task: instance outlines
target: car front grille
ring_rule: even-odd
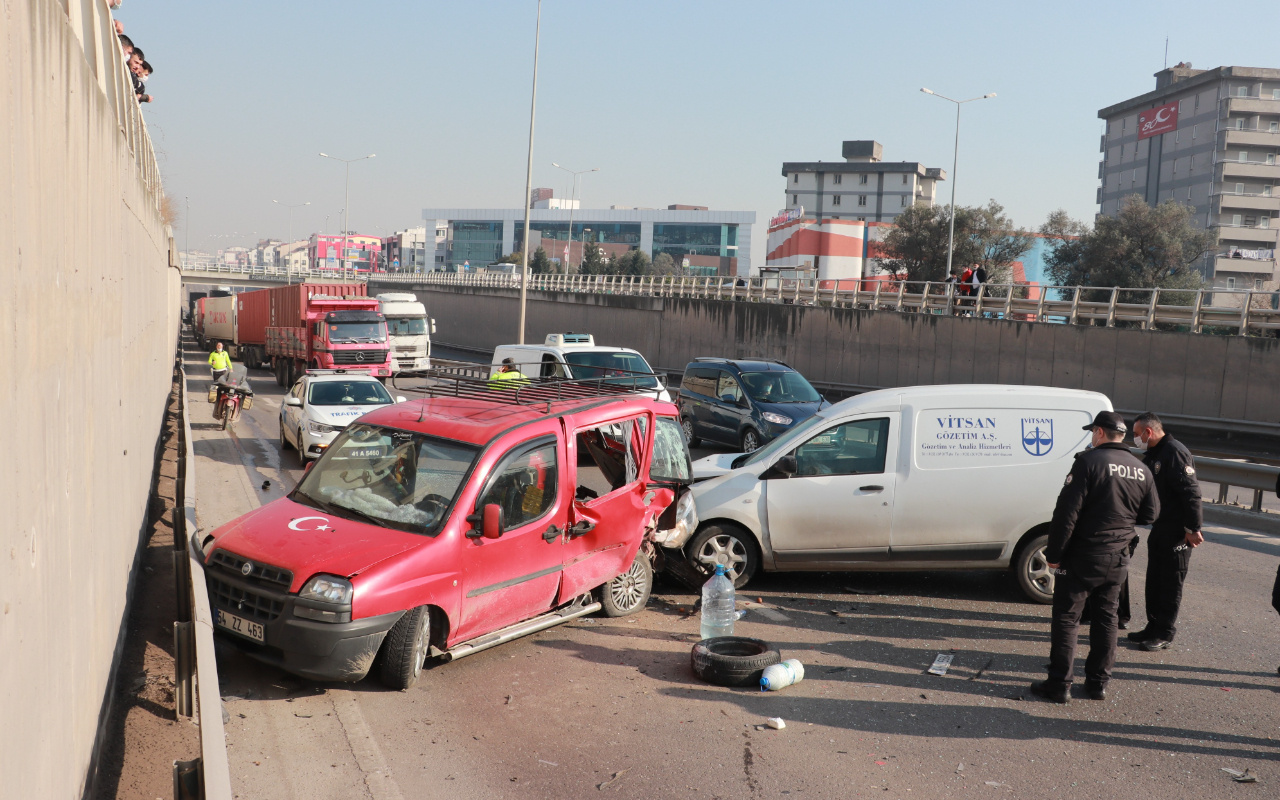
[[[350,350],[334,351],[332,355],[334,365],[365,365],[372,366],[384,364],[387,358],[388,350],[384,349],[364,349],[360,350]]]
[[[228,612],[260,622],[269,622],[277,618],[284,610],[287,592],[292,582],[292,571],[270,565],[255,562],[233,553],[220,549],[214,551],[206,568],[206,576],[211,604]],[[253,567],[249,575],[243,573],[245,563],[252,563]]]
[[[278,567],[256,562],[225,550],[219,549],[214,551],[211,560],[211,564],[226,569],[238,577],[257,583],[280,586],[287,590],[292,584],[292,575],[291,571]],[[243,568],[246,563],[252,563],[251,571],[246,575]]]

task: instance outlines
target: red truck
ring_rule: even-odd
[[[391,352],[385,318],[378,310],[378,300],[368,296],[365,284],[330,284],[302,283],[237,294],[235,345],[237,357],[248,367],[272,369],[279,385],[289,387],[307,368],[331,368],[364,369],[380,379],[392,375]]]

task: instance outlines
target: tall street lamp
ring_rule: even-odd
[[[529,276],[530,208],[531,204],[533,147],[536,111],[537,74],[540,32],[541,0],[538,0],[535,33],[535,46],[533,67],[530,121],[526,177],[526,189],[524,199],[524,244],[522,248],[522,263],[520,287],[520,301],[518,343],[524,345],[525,337],[527,302],[527,288]]]
[[[285,204],[273,199],[273,203],[281,205],[289,210],[288,243],[289,247],[293,244],[292,233],[292,217],[294,209],[299,207],[310,206],[310,201],[299,204]],[[287,261],[286,263],[286,269],[287,283],[291,283],[291,270]]]
[[[960,109],[963,104],[983,99],[996,98],[996,93],[990,93],[965,100],[956,100],[939,94],[927,88],[923,88],[919,91],[956,104],[955,150],[953,156],[952,185],[950,211],[950,224],[946,272],[949,278],[951,273],[954,245],[954,228],[956,208],[955,204],[956,174],[958,159],[958,148],[960,117]]]
[[[342,276],[345,281],[348,265],[348,233],[350,229],[349,224],[349,167],[351,163],[374,158],[377,154],[370,154],[366,156],[354,159],[342,159],[320,152],[320,156],[345,163],[346,175],[344,185],[344,227],[342,252],[343,260],[343,269]]]
[[[190,263],[191,257],[189,243],[190,224],[189,201],[189,197],[184,197],[185,207],[185,237],[184,249],[186,252],[186,258]]]
[[[568,246],[565,258],[565,272],[568,273],[568,264],[571,257],[573,233],[573,222],[576,205],[575,201],[577,194],[578,180],[579,176],[587,173],[599,171],[600,168],[594,168],[587,170],[577,171],[573,171],[553,161],[553,166],[570,173],[573,176],[573,180],[570,199],[570,210]]]

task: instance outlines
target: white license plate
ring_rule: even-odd
[[[216,622],[218,626],[260,642],[264,641],[264,630],[262,625],[228,613],[220,609],[216,609]]]

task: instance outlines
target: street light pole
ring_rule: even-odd
[[[185,240],[184,249],[186,253],[186,257],[190,262],[191,258],[189,244],[190,222],[190,217],[189,210],[190,206],[189,201],[189,196],[184,196],[185,208]]]
[[[568,263],[571,257],[572,250],[573,226],[574,213],[576,208],[575,200],[577,196],[577,189],[579,176],[591,172],[599,171],[600,168],[593,168],[588,170],[574,171],[568,169],[553,161],[553,166],[570,173],[573,177],[570,200],[570,214],[569,223],[568,250],[566,254],[565,265],[566,274],[568,270]]]
[[[532,90],[525,193],[524,200],[524,236],[522,250],[522,267],[521,271],[518,343],[524,345],[527,307],[527,286],[529,278],[529,262],[531,187],[531,181],[536,110],[537,75],[540,32],[541,0],[538,0],[535,33],[535,46],[532,85]]]
[[[349,167],[351,163],[376,157],[376,154],[370,154],[366,156],[354,159],[342,159],[320,152],[319,156],[342,162],[346,165],[344,187],[344,216],[343,229],[344,227],[342,250],[342,279],[346,280],[348,265],[348,257],[349,207]]]
[[[951,176],[952,184],[950,210],[950,223],[946,271],[948,278],[951,274],[954,245],[954,233],[956,209],[955,199],[958,159],[958,149],[960,118],[960,108],[963,104],[983,99],[996,98],[996,93],[990,93],[965,100],[956,100],[939,94],[929,89],[922,87],[920,91],[947,101],[954,103],[956,107],[955,141],[953,157],[953,168]]]

